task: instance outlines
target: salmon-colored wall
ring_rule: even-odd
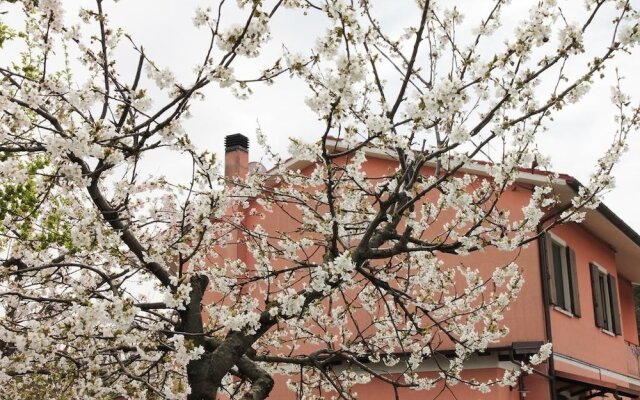
[[[419,391],[407,389],[398,389],[400,400],[521,400],[517,386],[513,388],[494,385],[489,393],[482,393],[463,384],[446,387],[441,383],[431,390],[425,391]],[[357,386],[355,389],[358,399],[369,400],[391,400],[396,398],[392,386],[380,380],[373,380],[366,384]],[[545,378],[539,375],[523,375],[524,383],[524,388],[527,394],[523,399],[549,400],[550,396],[548,382]],[[472,377],[480,382],[484,382],[502,378],[505,370],[498,368],[471,369],[463,373],[463,379]],[[277,375],[275,386],[268,398],[276,400],[296,400],[295,393],[287,389],[285,383],[287,378]],[[428,372],[418,374],[423,377],[435,374]]]
[[[442,400],[457,400],[461,399],[470,400],[517,400],[520,398],[517,388],[492,386],[490,393],[482,393],[463,384],[457,384],[448,388],[441,384],[430,391],[399,390],[400,395],[399,398],[403,400],[429,400],[433,399]],[[390,386],[380,381],[372,381],[371,383],[361,386],[358,390],[359,399],[394,399],[394,391]],[[536,375],[529,375],[524,377],[526,390],[535,395],[530,395],[530,398],[545,400],[549,399],[549,392],[548,385],[544,378]],[[469,370],[462,376],[472,377],[480,381],[487,381],[501,378],[504,374],[504,370],[497,368],[488,368],[486,369],[477,369]]]
[[[625,337],[635,337],[637,343],[637,332],[635,328],[635,315],[631,315],[633,300],[630,296],[631,292],[628,283],[617,273],[614,250],[581,226],[573,223],[556,227],[551,232],[567,243],[576,253],[576,265],[581,311],[581,317],[569,316],[552,307],[551,312],[552,334],[554,347],[554,351],[622,374],[630,374],[626,361],[629,355],[630,349],[625,341]],[[617,278],[618,286],[618,302],[621,311],[622,329],[622,335],[613,336],[596,327],[595,321],[589,263],[595,262]]]
[[[527,247],[523,248],[516,258],[511,254],[492,249],[488,249],[483,252],[476,252],[464,257],[457,256],[457,261],[478,268],[484,276],[490,276],[496,266],[504,264],[509,261],[514,261],[521,267],[524,279],[524,285],[516,301],[510,304],[509,308],[504,315],[504,325],[509,328],[509,334],[499,345],[507,345],[513,342],[522,341],[546,341],[541,286],[541,280],[537,247],[534,243]],[[513,195],[509,197],[509,201],[516,201]]]
[[[555,228],[553,232],[575,250],[582,317],[578,318],[568,316],[552,308],[550,312],[553,335],[554,351],[624,374],[630,373],[627,363],[629,349],[624,339],[638,344],[630,283],[618,276],[618,291],[622,322],[623,336],[611,337],[595,326],[591,293],[589,262],[595,261],[616,277],[615,256],[613,250],[578,225],[572,224]],[[446,265],[457,265],[461,263],[472,268],[478,268],[484,277],[489,277],[496,266],[515,261],[522,269],[525,281],[524,287],[518,298],[505,313],[504,324],[509,327],[510,333],[502,342],[490,346],[504,346],[517,341],[546,341],[540,270],[537,242],[514,253],[506,253],[491,249],[466,256],[443,256]],[[288,214],[299,215],[293,206],[285,212],[276,208],[264,216],[247,216],[244,222],[248,228],[259,224],[268,232],[294,232],[299,224]],[[531,190],[517,185],[503,194],[498,207],[512,212],[513,218],[519,218],[522,207],[529,201]],[[518,393],[507,388],[496,388],[487,396],[460,386],[455,387],[455,395],[461,399],[518,399]],[[369,177],[385,176],[395,170],[397,164],[393,161],[371,158],[362,167]],[[394,398],[390,387],[379,382],[373,382],[358,389],[361,399],[381,399]],[[539,376],[529,376],[526,381],[531,393],[528,398],[548,399],[548,382]],[[275,352],[301,353],[309,351],[314,345],[301,340],[292,347],[285,346]],[[279,378],[270,398],[279,399],[292,398],[284,383],[285,379]],[[438,391],[428,392],[407,391],[404,400],[436,398]],[[498,369],[471,370],[470,373],[478,379],[490,378],[503,371]],[[249,264],[253,263],[243,248],[236,252],[229,248],[220,252],[223,257],[235,254]],[[454,399],[451,394],[444,393],[437,399]],[[257,206],[252,202],[249,209]]]
[[[506,252],[490,249],[465,256],[441,256],[448,266],[462,265],[479,270],[484,277],[489,278],[496,267],[505,265],[512,261],[517,263],[522,270],[525,284],[518,298],[505,313],[504,325],[508,326],[511,333],[499,343],[490,344],[490,347],[507,346],[516,341],[545,341],[544,319],[538,251],[536,243],[515,252]],[[263,215],[247,215],[243,223],[250,229],[260,224],[267,232],[295,232],[299,227],[299,223],[291,216],[298,217],[300,212],[291,206],[284,211],[274,207],[273,211]],[[501,209],[510,211],[514,219],[521,217],[521,210],[529,201],[531,190],[525,187],[513,187],[504,193],[498,204]],[[454,393],[459,399],[518,399],[517,391],[496,387],[488,396],[468,389],[461,385],[455,385]],[[224,259],[240,258],[250,266],[253,262],[245,249],[244,239],[235,233],[238,243],[217,251],[220,257],[213,262],[219,263]],[[362,166],[368,177],[378,177],[388,175],[395,170],[397,163],[386,160],[371,158]],[[288,354],[309,352],[317,349],[319,345],[303,340],[283,341],[283,347],[274,349],[274,353]],[[362,386],[358,391],[363,399],[380,399],[393,398],[391,393],[387,396],[380,395],[391,389],[379,382]],[[526,378],[531,381],[536,394],[536,399],[548,399],[548,383],[538,376]],[[480,380],[501,376],[504,371],[497,369],[472,370],[468,373]],[[285,386],[286,379],[278,379],[270,397],[276,399],[286,399],[285,393],[289,393]],[[406,400],[435,398],[439,391],[419,392],[407,390]],[[261,208],[252,201],[246,210]],[[457,398],[445,393],[438,399],[451,399]],[[209,301],[218,300],[213,296],[208,296]],[[445,342],[440,349],[448,348]],[[265,304],[263,299],[259,299],[261,304]],[[305,173],[311,173],[310,168]]]
[[[448,267],[460,265],[479,270],[483,277],[490,278],[496,267],[505,265],[511,262],[516,262],[523,272],[524,286],[517,299],[505,312],[503,324],[509,328],[510,334],[500,342],[492,344],[491,347],[504,346],[516,341],[546,341],[541,288],[540,264],[536,242],[515,252],[506,252],[491,248],[481,251],[477,251],[465,256],[438,254]],[[281,232],[294,233],[299,227],[298,220],[300,213],[294,206],[288,206],[286,211],[274,207],[272,212],[265,213],[264,217],[248,215],[243,223],[250,228],[260,225],[268,232]],[[513,218],[520,218],[522,208],[530,201],[531,189],[524,187],[514,187],[509,189],[502,195],[498,204],[499,208],[510,211]],[[370,158],[363,165],[364,173],[370,177],[386,176],[393,173],[398,164],[394,161]],[[247,264],[251,265],[252,261],[247,253],[239,252]],[[304,343],[305,349],[297,348],[297,353],[309,350],[309,343]],[[311,174],[313,166],[302,171],[303,174]],[[247,210],[257,206],[252,202]],[[425,169],[424,174],[432,173],[429,169]],[[446,348],[446,338],[442,338],[445,342],[442,348]],[[370,316],[360,316],[365,320]],[[440,217],[446,218],[445,212]],[[232,253],[227,248],[227,254]],[[242,238],[239,245],[242,246]]]

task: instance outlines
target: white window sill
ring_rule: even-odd
[[[574,316],[572,313],[560,307],[556,306],[552,307],[557,311],[571,318],[575,317]]]
[[[610,336],[615,337],[616,335],[612,332],[606,329],[601,329],[602,332]]]

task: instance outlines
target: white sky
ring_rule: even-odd
[[[269,137],[273,148],[286,155],[289,137],[303,138],[309,141],[317,140],[322,132],[314,114],[303,103],[309,92],[302,83],[285,76],[272,86],[254,86],[254,95],[247,100],[238,100],[230,92],[213,85],[205,89],[206,99],[191,106],[193,117],[185,124],[197,146],[222,154],[224,135],[240,132],[248,136],[253,144],[250,156],[251,160],[260,161],[261,155],[255,140],[255,132],[258,124]],[[206,31],[193,28],[192,19],[196,6],[214,5],[218,2],[199,0],[123,0],[117,3],[105,2],[105,8],[114,26],[122,26],[160,67],[170,67],[179,78],[185,77],[202,58],[208,44]],[[591,92],[579,105],[561,110],[550,127],[550,133],[540,138],[539,143],[543,153],[550,155],[556,171],[566,173],[586,183],[598,157],[603,153],[612,139],[614,131],[613,110],[609,103],[611,80],[595,83]],[[270,60],[278,59],[282,45],[293,51],[305,51],[318,33],[323,31],[321,19],[311,16],[304,18],[296,17],[290,10],[281,10],[272,23],[273,37],[266,49],[264,58],[235,66],[236,71],[244,72],[259,70]],[[640,195],[640,135],[636,132],[630,140],[630,148],[614,171],[618,186],[605,197],[605,203],[634,229],[640,232],[640,213],[636,204]],[[633,55],[620,57],[615,61],[626,80],[627,87],[637,102],[640,92],[640,51]],[[384,24],[395,30],[402,25],[415,22],[411,15],[400,11],[397,0],[378,0],[377,14]],[[475,0],[458,0],[458,4],[465,15],[473,19],[489,2]],[[507,21],[516,21],[525,18],[529,2],[517,0],[505,16]],[[606,18],[598,22],[594,34],[585,40],[591,43],[610,40],[604,33],[610,28]],[[123,67],[138,61],[134,53],[123,53],[119,60]],[[65,7],[69,7],[68,17],[73,17],[80,0],[64,0]],[[567,0],[567,18],[571,18],[570,8],[581,6],[583,1]],[[158,170],[171,165],[171,160],[158,160]],[[236,15],[228,14],[227,22],[239,22]],[[179,174],[182,169],[177,166],[172,173]],[[607,69],[607,78],[611,78],[613,70]],[[633,0],[634,6],[639,7],[640,0]],[[84,5],[94,4],[85,0]]]

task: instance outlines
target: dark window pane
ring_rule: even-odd
[[[606,329],[610,329],[609,317],[607,311],[607,302],[610,301],[607,295],[606,284],[607,286],[606,278],[603,274],[599,274],[598,278],[600,291],[601,293],[601,297],[603,300],[602,314],[603,318],[604,326]]]
[[[556,297],[558,306],[564,309],[568,309],[568,304],[565,304],[565,295],[563,275],[562,266],[562,259],[564,252],[564,247],[561,246],[553,242],[552,248],[553,256],[553,265],[556,290]]]

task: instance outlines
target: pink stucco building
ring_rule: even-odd
[[[505,368],[535,352],[542,343],[553,342],[553,355],[532,374],[523,376],[517,387],[496,387],[487,395],[458,385],[444,391],[421,392],[403,391],[400,398],[409,400],[426,399],[561,399],[638,398],[640,394],[640,370],[637,326],[632,286],[640,280],[640,236],[603,204],[596,209],[588,211],[584,223],[563,225],[555,228],[541,240],[521,250],[516,262],[523,268],[526,283],[518,299],[506,314],[506,324],[511,330],[505,341],[491,346],[488,351],[471,359],[465,366],[469,374],[480,379],[501,376]],[[546,176],[534,170],[522,170],[514,186],[499,200],[516,214],[528,202],[532,187],[548,182]],[[226,150],[225,171],[228,177],[244,177],[250,169],[247,141],[233,134]],[[396,168],[396,160],[375,149],[369,149],[363,169],[371,176],[380,176]],[[264,220],[258,221],[248,214],[244,223],[248,226],[259,223],[268,231],[294,227],[295,222],[278,209]],[[381,382],[373,381],[357,390],[361,399],[394,399],[393,390]],[[570,176],[562,175],[554,182],[554,191],[565,202],[576,193],[579,183]],[[474,264],[489,272],[499,258],[509,256],[498,252],[470,253]],[[237,245],[227,247],[223,252],[223,257],[249,260],[241,239]],[[295,396],[285,388],[282,380],[278,380],[270,398],[291,399]],[[288,161],[291,168],[303,171],[314,169],[314,163],[292,159]],[[479,175],[487,175],[486,165],[479,163],[468,166],[464,172]],[[429,374],[436,370],[435,365],[427,361],[422,368],[422,373]],[[343,145],[335,140],[334,146],[337,150]]]

